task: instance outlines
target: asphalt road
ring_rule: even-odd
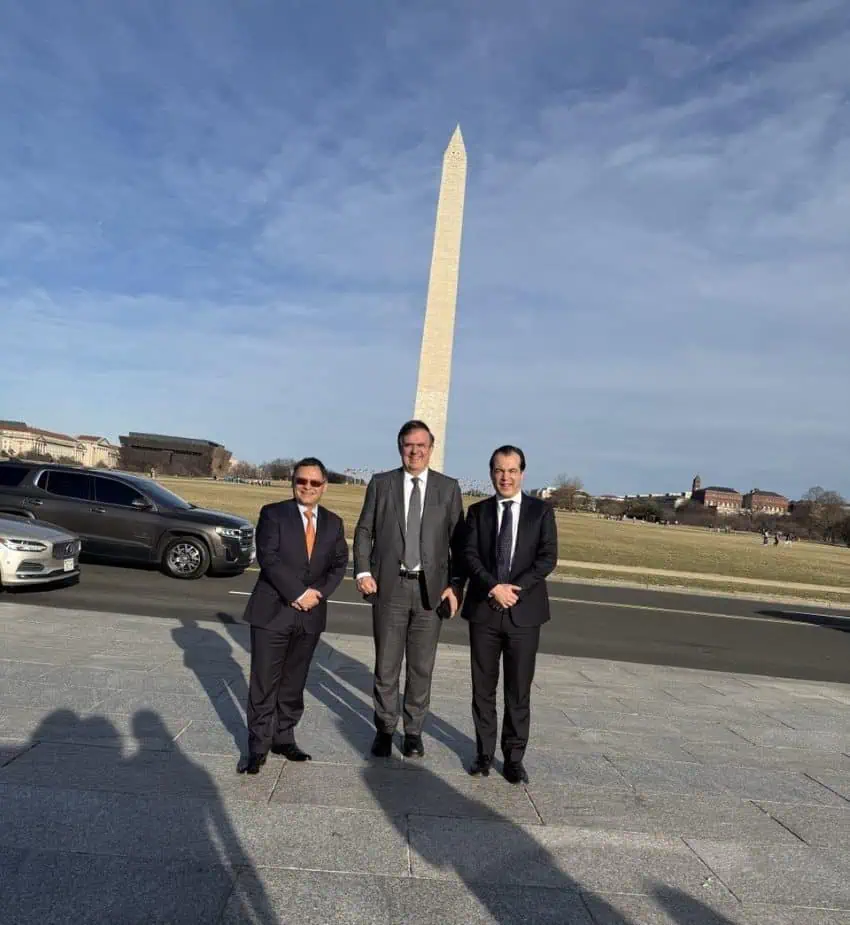
[[[850,613],[747,600],[572,583],[551,582],[552,620],[543,628],[540,650],[549,653],[850,683]],[[9,601],[47,606],[202,621],[239,621],[257,574],[253,570],[235,578],[207,578],[191,582],[173,580],[155,570],[85,563],[79,584],[47,590],[28,589],[0,594],[0,604]],[[371,611],[359,598],[351,578],[346,578],[330,604],[328,631],[371,635]],[[444,626],[441,640],[452,643],[467,643],[466,623],[457,618]]]

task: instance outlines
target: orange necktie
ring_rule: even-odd
[[[309,510],[305,510],[305,516],[307,520],[305,532],[306,547],[308,560],[310,559],[313,551],[315,540],[315,529],[313,523],[313,512]]]

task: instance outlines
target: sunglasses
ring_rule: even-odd
[[[296,485],[303,487],[319,488],[324,485],[324,481],[299,477],[298,476],[295,480]]]

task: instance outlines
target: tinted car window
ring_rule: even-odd
[[[94,477],[96,501],[103,503],[126,506],[131,506],[134,500],[143,500],[143,496],[133,488],[118,481],[111,479],[99,477]]]
[[[14,487],[20,485],[29,470],[25,467],[16,465],[2,464],[0,467],[0,486],[10,486]]]
[[[59,471],[49,471],[47,481],[47,491],[53,494],[75,499],[90,500],[90,478],[87,474]]]

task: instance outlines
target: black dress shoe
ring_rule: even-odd
[[[288,743],[283,745],[273,745],[271,748],[272,753],[285,757],[288,761],[297,762],[312,761],[312,756],[302,750],[294,743]]]
[[[375,737],[371,749],[371,754],[376,757],[385,758],[391,757],[393,737],[391,733],[378,732]]]
[[[522,762],[505,762],[504,767],[504,778],[513,784],[528,783],[529,779]]]
[[[237,767],[237,773],[246,773],[254,775],[258,773],[261,768],[266,762],[267,758],[267,754],[257,754],[253,753],[242,757]]]
[[[403,753],[404,757],[423,757],[425,753],[421,735],[405,734],[403,744]]]
[[[475,776],[479,774],[484,777],[488,777],[493,759],[487,755],[480,754],[476,756],[475,761],[469,769],[469,774]]]

